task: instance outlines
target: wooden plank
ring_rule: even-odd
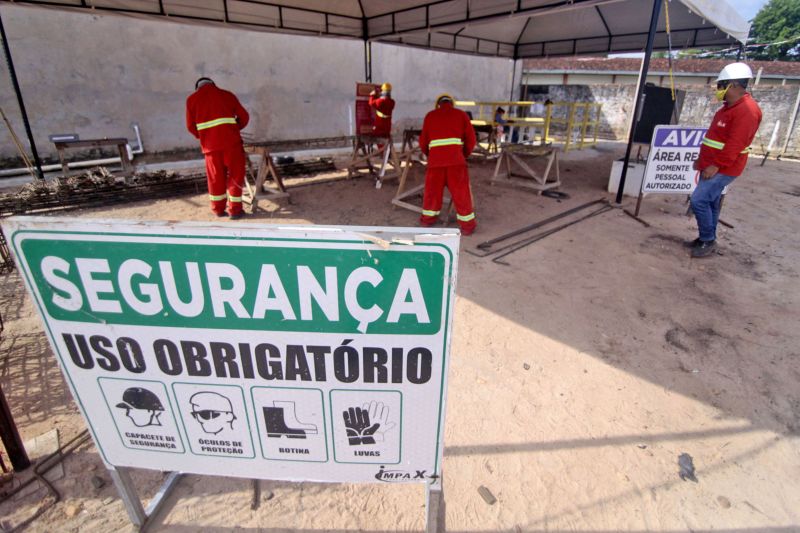
[[[128,144],[128,140],[125,138],[109,138],[107,139],[89,139],[73,141],[55,141],[54,144],[57,149],[62,148],[100,147],[105,146],[124,145]]]
[[[63,147],[59,148],[60,147],[56,146],[60,163],[62,167],[62,171],[65,177],[68,174],[69,170],[68,164],[66,161],[65,157],[64,148]]]

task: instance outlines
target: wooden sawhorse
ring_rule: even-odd
[[[509,145],[504,147],[496,164],[490,184],[506,184],[537,191],[540,195],[542,191],[559,187],[561,183],[558,162],[558,149],[554,147],[546,147],[522,145]],[[527,156],[535,158],[546,158],[546,166],[542,174],[537,173],[522,156]],[[555,180],[550,180],[550,172],[553,166],[555,167]],[[515,165],[521,169],[524,173],[515,172]],[[501,167],[505,167],[505,171],[501,171]]]
[[[406,190],[408,176],[413,166],[419,165],[423,167],[427,167],[427,159],[420,149],[418,142],[421,130],[408,129],[404,133],[404,140],[403,145],[404,151],[402,160],[403,164],[397,190],[391,202],[394,206],[403,208],[417,213],[422,214],[423,210],[422,206],[413,204],[407,200],[424,194],[424,183]],[[452,199],[446,189],[443,204],[447,206],[444,210],[447,214],[445,218],[445,223],[450,220],[454,207]],[[408,147],[408,151],[404,150]]]
[[[367,169],[368,173],[376,178],[376,188],[380,188],[384,179],[393,179],[399,177],[401,170],[400,160],[393,145],[391,136],[387,137],[381,137],[370,135],[358,135],[355,139],[353,152],[347,170],[347,177],[351,178],[365,174],[359,171]],[[376,157],[381,163],[379,171],[376,173],[373,161]],[[387,175],[386,170],[390,164],[392,168],[391,173]]]
[[[476,144],[472,154],[482,155],[486,158],[496,157],[498,155],[499,151],[496,126],[488,125],[473,125],[476,136]],[[487,146],[484,148],[484,144]]]
[[[282,179],[272,159],[271,153],[267,147],[255,142],[244,144],[244,148],[245,154],[254,154],[260,157],[256,172],[253,172],[252,165],[249,156],[246,157],[248,170],[245,177],[245,185],[243,194],[246,190],[251,208],[251,214],[257,210],[258,195],[262,193],[266,194],[268,199],[276,200],[282,198],[290,198]],[[264,186],[268,177],[271,177],[275,184],[275,188]],[[251,185],[247,175],[248,173],[253,178],[254,186]]]

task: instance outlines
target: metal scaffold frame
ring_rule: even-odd
[[[527,131],[528,139],[524,143],[542,146],[562,142],[564,152],[596,145],[602,114],[602,103],[590,102],[572,102],[560,101],[556,102],[516,101],[464,101],[457,101],[456,105],[469,111],[474,108],[472,120],[473,126],[498,128],[501,124],[495,121],[495,110],[500,106],[509,114],[503,125],[509,127],[509,132],[503,136],[510,140],[514,137],[515,129],[519,128],[520,133]],[[506,139],[501,139],[496,131],[492,131],[481,148],[489,153],[498,152],[497,145],[509,144]],[[557,136],[553,126],[563,126],[563,134]]]

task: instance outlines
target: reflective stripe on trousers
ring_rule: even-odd
[[[442,139],[431,140],[429,143],[429,148],[444,146],[453,145],[464,145],[463,141],[459,138],[444,138]]]
[[[210,194],[209,197],[211,201],[217,201],[224,200],[228,197],[227,196],[226,194],[218,195],[214,195]]]
[[[457,215],[457,219],[460,221],[465,222],[475,219],[475,213],[473,212],[466,215]]]
[[[197,130],[202,130],[225,124],[237,124],[236,118],[230,117],[224,117],[196,124]]]
[[[423,208],[422,214],[423,216],[427,216],[434,217],[439,215],[441,211],[425,210]]]
[[[725,148],[725,143],[717,141],[704,137],[702,141],[702,144],[711,148],[721,150]],[[739,153],[745,154],[750,152],[750,148],[749,146]]]

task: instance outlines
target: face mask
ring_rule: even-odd
[[[724,101],[727,92],[730,87],[730,85],[723,89],[717,89],[715,93],[716,99],[721,102]]]

